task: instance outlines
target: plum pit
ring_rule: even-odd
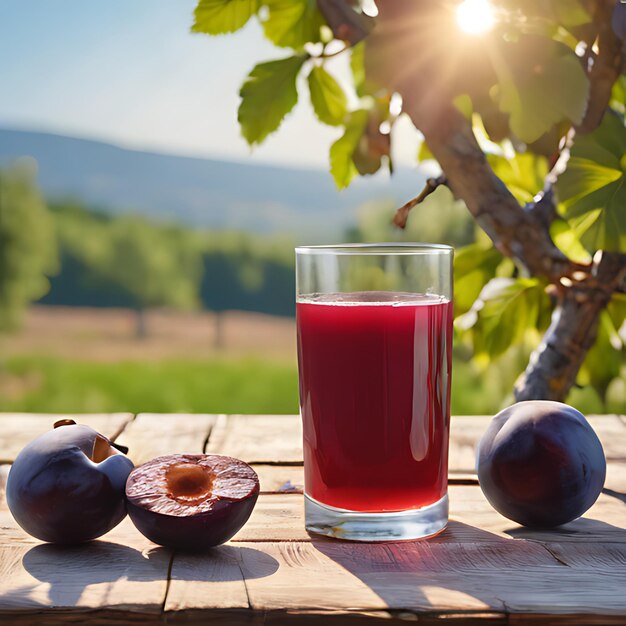
[[[216,475],[208,468],[199,464],[181,463],[169,466],[165,473],[165,479],[170,497],[184,504],[192,504],[200,502],[212,496],[213,483]]]

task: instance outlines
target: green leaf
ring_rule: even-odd
[[[361,41],[353,47],[350,52],[350,69],[351,67],[356,92],[359,97],[366,95],[365,84],[366,78],[364,61],[365,47],[365,42]]]
[[[619,116],[607,111],[601,125],[590,134],[577,136],[571,151],[567,169],[558,177],[557,188],[560,203],[559,210],[575,231],[586,249],[592,253],[599,249],[618,252],[626,250],[626,186],[625,182],[626,158],[626,129],[623,119]]]
[[[524,48],[511,44],[509,64],[505,61],[496,62],[499,85],[495,92],[500,110],[510,114],[509,122],[512,131],[518,138],[527,143],[535,142],[554,125],[566,119],[576,124],[581,122],[586,108],[589,89],[589,81],[576,54],[564,45],[543,41],[536,58],[529,59],[524,63],[514,55],[524,55]],[[542,41],[540,37],[530,39]]]
[[[535,328],[545,309],[549,307],[549,300],[540,281],[533,278],[494,278],[487,283],[470,311],[455,321],[456,327],[464,330],[471,329],[476,352],[486,354],[493,358],[502,354],[511,346],[522,341],[527,329]]]
[[[620,331],[626,320],[626,294],[618,293],[614,293],[607,307],[607,311],[615,328],[616,332]]]
[[[423,140],[420,145],[418,150],[417,157],[418,162],[422,162],[428,160],[436,160],[425,140]]]
[[[240,92],[242,100],[238,112],[238,118],[243,136],[250,145],[259,144],[271,133],[279,127],[284,117],[296,105],[298,97],[296,85],[296,80],[298,73],[306,59],[306,55],[298,55],[275,61],[266,62],[255,66],[242,86]]]
[[[547,160],[543,157],[528,153],[517,153],[514,157],[509,159],[503,156],[490,153],[487,158],[495,173],[505,184],[518,201],[522,203],[531,202],[536,194],[543,189],[548,171]]]
[[[212,35],[235,32],[244,26],[252,16],[258,12],[258,0],[200,0],[194,12],[195,21],[191,28],[192,32],[204,33]]]
[[[550,234],[557,247],[570,259],[575,262],[583,264],[591,262],[592,257],[582,244],[575,231],[565,220],[557,219],[550,225]]]
[[[613,86],[610,106],[616,111],[622,115],[626,115],[626,75],[622,74]]]
[[[357,148],[365,130],[368,118],[368,111],[364,110],[358,110],[351,114],[344,133],[338,140],[333,143],[330,149],[330,170],[338,189],[342,189],[348,186],[353,178],[358,172],[353,160],[353,155]]]
[[[300,50],[305,44],[310,42],[314,43],[320,41],[320,30],[324,23],[324,19],[318,8],[315,0],[268,0],[266,4],[268,9],[268,17],[263,23],[263,27],[266,37],[276,45],[280,47],[289,47]]]
[[[622,357],[620,353],[623,348],[623,344],[617,334],[610,316],[607,311],[602,311],[600,315],[597,337],[592,347],[587,353],[577,381],[582,384],[589,384],[597,391],[601,398],[605,398],[607,389],[612,380],[620,375],[620,369],[622,361]]]
[[[479,244],[472,244],[455,251],[454,262],[454,272],[455,294],[454,301],[455,315],[459,316],[469,311],[479,295],[484,285],[495,276],[496,270],[503,257],[493,246],[485,247]]]
[[[574,27],[589,23],[592,19],[590,14],[580,0],[552,0],[551,4],[553,12],[557,21],[567,27]]]
[[[326,124],[335,126],[344,123],[347,110],[347,98],[342,88],[332,76],[322,66],[314,66],[311,71],[308,77],[308,81],[312,105],[316,115],[320,121]]]

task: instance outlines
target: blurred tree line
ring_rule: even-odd
[[[126,214],[114,215],[69,202],[50,204],[49,211],[37,190],[33,168],[20,166],[0,173],[0,329],[15,327],[25,306],[32,301],[53,305],[133,308],[137,313],[137,336],[146,334],[144,311],[155,306],[183,310],[203,309],[215,312],[216,348],[221,341],[221,313],[228,310],[255,311],[273,315],[292,316],[295,310],[293,240],[288,237],[269,237],[240,232],[217,232],[197,231]],[[512,386],[540,337],[540,330],[527,328],[525,316],[529,307],[541,320],[541,329],[548,325],[550,309],[547,294],[531,285],[512,304],[508,298],[495,298],[479,312],[488,323],[478,336],[475,326],[467,330],[464,319],[472,313],[473,300],[481,293],[488,276],[494,273],[509,285],[512,263],[489,245],[484,234],[471,219],[462,202],[456,201],[447,187],[441,187],[416,210],[404,232],[390,226],[395,204],[377,200],[359,208],[355,226],[338,239],[367,242],[396,240],[450,243],[458,250],[455,259],[455,371],[460,375],[488,381],[492,393],[506,402],[512,401]],[[601,326],[596,345],[588,354],[569,402],[592,406],[594,410],[624,411],[626,395],[626,365],[622,339],[618,342],[610,327]],[[616,321],[625,317],[621,311],[609,309]],[[528,306],[520,306],[520,299],[528,299]],[[619,332],[626,333],[626,323]]]
[[[294,280],[291,243],[277,238],[259,238],[243,233],[193,231],[174,224],[162,223],[131,215],[114,216],[70,203],[53,203],[50,207],[59,249],[60,271],[50,278],[50,290],[39,302],[56,305],[133,308],[138,314],[137,332],[140,337],[146,333],[144,312],[150,308],[161,307],[182,310],[207,309],[218,313],[231,309],[256,311],[276,315],[292,315],[294,308]]]

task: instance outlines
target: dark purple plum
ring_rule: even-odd
[[[17,522],[27,533],[43,541],[66,544],[82,543],[99,537],[114,527],[126,516],[124,490],[126,480],[134,464],[105,437],[87,425],[78,425],[72,420],[61,420],[55,424],[55,428],[32,441],[19,453],[9,472],[6,490],[6,496],[10,511]]]
[[[153,542],[165,546],[190,550],[203,550],[226,542],[246,523],[255,505],[259,491],[259,481],[256,472],[244,462],[227,456],[179,454],[159,457],[133,470],[127,480],[126,491],[128,514],[138,530]]]
[[[547,528],[559,526],[580,517],[594,504],[603,487],[606,473],[606,463],[602,445],[589,423],[579,411],[565,404],[551,401],[524,401],[516,404],[498,413],[493,419],[478,445],[477,469],[480,486],[487,499],[498,512],[509,519],[528,527]]]

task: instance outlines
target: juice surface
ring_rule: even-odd
[[[449,425],[450,377],[452,333],[452,303],[443,297],[405,293],[360,292],[301,296],[297,303],[298,349],[300,380],[300,397],[304,437],[305,492],[318,502],[342,509],[367,512],[396,511],[423,507],[438,501],[446,492]]]

